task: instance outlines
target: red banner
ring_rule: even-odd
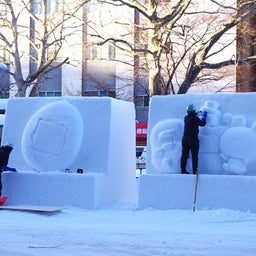
[[[136,138],[147,138],[147,124],[146,122],[144,123],[136,123]]]

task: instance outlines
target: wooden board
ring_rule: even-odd
[[[46,213],[52,213],[60,211],[64,209],[65,207],[46,206],[26,205],[2,205],[4,206],[0,206],[0,210],[8,210],[25,211],[37,212]]]

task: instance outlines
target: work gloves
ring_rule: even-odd
[[[203,111],[202,118],[206,120],[207,118],[207,111]]]
[[[207,111],[199,111],[198,113],[197,111],[197,116],[201,119],[202,119],[206,120],[207,118]]]

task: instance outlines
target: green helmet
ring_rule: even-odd
[[[187,112],[191,112],[196,111],[196,109],[194,105],[193,104],[189,104],[187,107]]]

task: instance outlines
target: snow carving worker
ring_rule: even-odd
[[[187,114],[184,118],[184,130],[182,140],[182,153],[180,165],[182,174],[189,174],[186,169],[187,160],[189,155],[189,152],[191,152],[192,160],[192,164],[193,174],[197,173],[198,164],[199,142],[198,136],[199,130],[199,126],[204,126],[206,125],[207,113],[206,111],[201,112],[203,111],[196,112],[195,106],[193,104],[189,104],[187,107]]]
[[[0,198],[2,195],[2,184],[1,175],[3,171],[16,171],[16,169],[15,168],[11,168],[7,167],[8,162],[9,158],[9,156],[13,148],[13,147],[12,143],[8,142],[3,146],[1,146],[0,151]]]

